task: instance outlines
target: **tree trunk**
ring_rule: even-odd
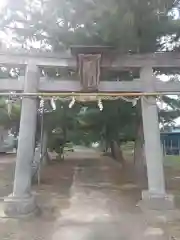
[[[104,153],[107,153],[108,151],[108,144],[106,140],[102,140],[101,143],[101,148]]]
[[[118,142],[113,140],[112,142],[111,140],[111,146],[110,144],[112,157],[123,165],[124,165],[125,162],[121,148],[119,146]]]
[[[47,131],[44,130],[42,140],[42,154],[43,158],[42,163],[43,165],[47,165],[49,160],[47,147],[48,141],[48,136]]]
[[[115,157],[114,145],[112,140],[110,143],[111,155],[113,159],[117,159]]]
[[[146,162],[144,152],[144,144],[143,129],[142,122],[140,122],[138,128],[137,134],[134,147],[134,156],[135,174],[136,180],[139,186],[144,187],[147,181],[146,164]]]
[[[107,154],[109,147],[109,145],[107,141],[105,141],[105,151]]]
[[[8,130],[6,129],[2,126],[0,126],[0,152],[6,152],[7,149],[8,151],[8,147],[13,148],[13,146],[6,146],[5,148],[5,142],[3,141],[7,140],[8,134]]]

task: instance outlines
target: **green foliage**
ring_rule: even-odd
[[[20,103],[12,103],[11,106],[11,110],[12,111],[8,112],[8,105],[5,98],[0,98],[0,126],[3,126],[8,129],[13,128],[15,132],[17,132],[19,128],[20,114],[20,107],[21,109]]]
[[[82,110],[78,115],[78,122],[80,125],[79,127],[84,130],[89,138],[95,142],[104,141],[109,145],[112,140],[124,142],[128,139],[135,139],[135,132],[137,121],[137,109],[132,107],[132,104],[125,102],[121,100],[115,101],[103,101],[103,111],[100,111],[94,103],[88,104],[88,107]],[[94,139],[91,137],[91,133],[94,137]]]

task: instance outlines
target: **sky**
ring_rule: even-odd
[[[0,8],[1,8],[6,4],[6,0],[0,0]]]

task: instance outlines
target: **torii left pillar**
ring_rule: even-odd
[[[10,196],[5,199],[5,207],[4,211],[7,216],[12,217],[17,217],[22,215],[26,215],[32,213],[37,209],[35,199],[31,192],[31,179],[32,163],[34,155],[35,143],[36,124],[37,118],[37,98],[32,96],[26,96],[28,97],[23,97],[22,104],[20,125],[18,145],[16,165],[15,172],[14,185],[13,192]],[[39,74],[38,67],[31,62],[27,65],[24,86],[24,92],[26,93],[30,92],[35,93],[38,91],[39,78]]]

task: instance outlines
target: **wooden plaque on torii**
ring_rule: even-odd
[[[102,46],[72,46],[71,49],[72,54],[76,56],[79,76],[82,89],[82,92],[97,92],[100,81],[101,67],[100,68],[101,63],[102,55],[110,49],[112,47]]]

